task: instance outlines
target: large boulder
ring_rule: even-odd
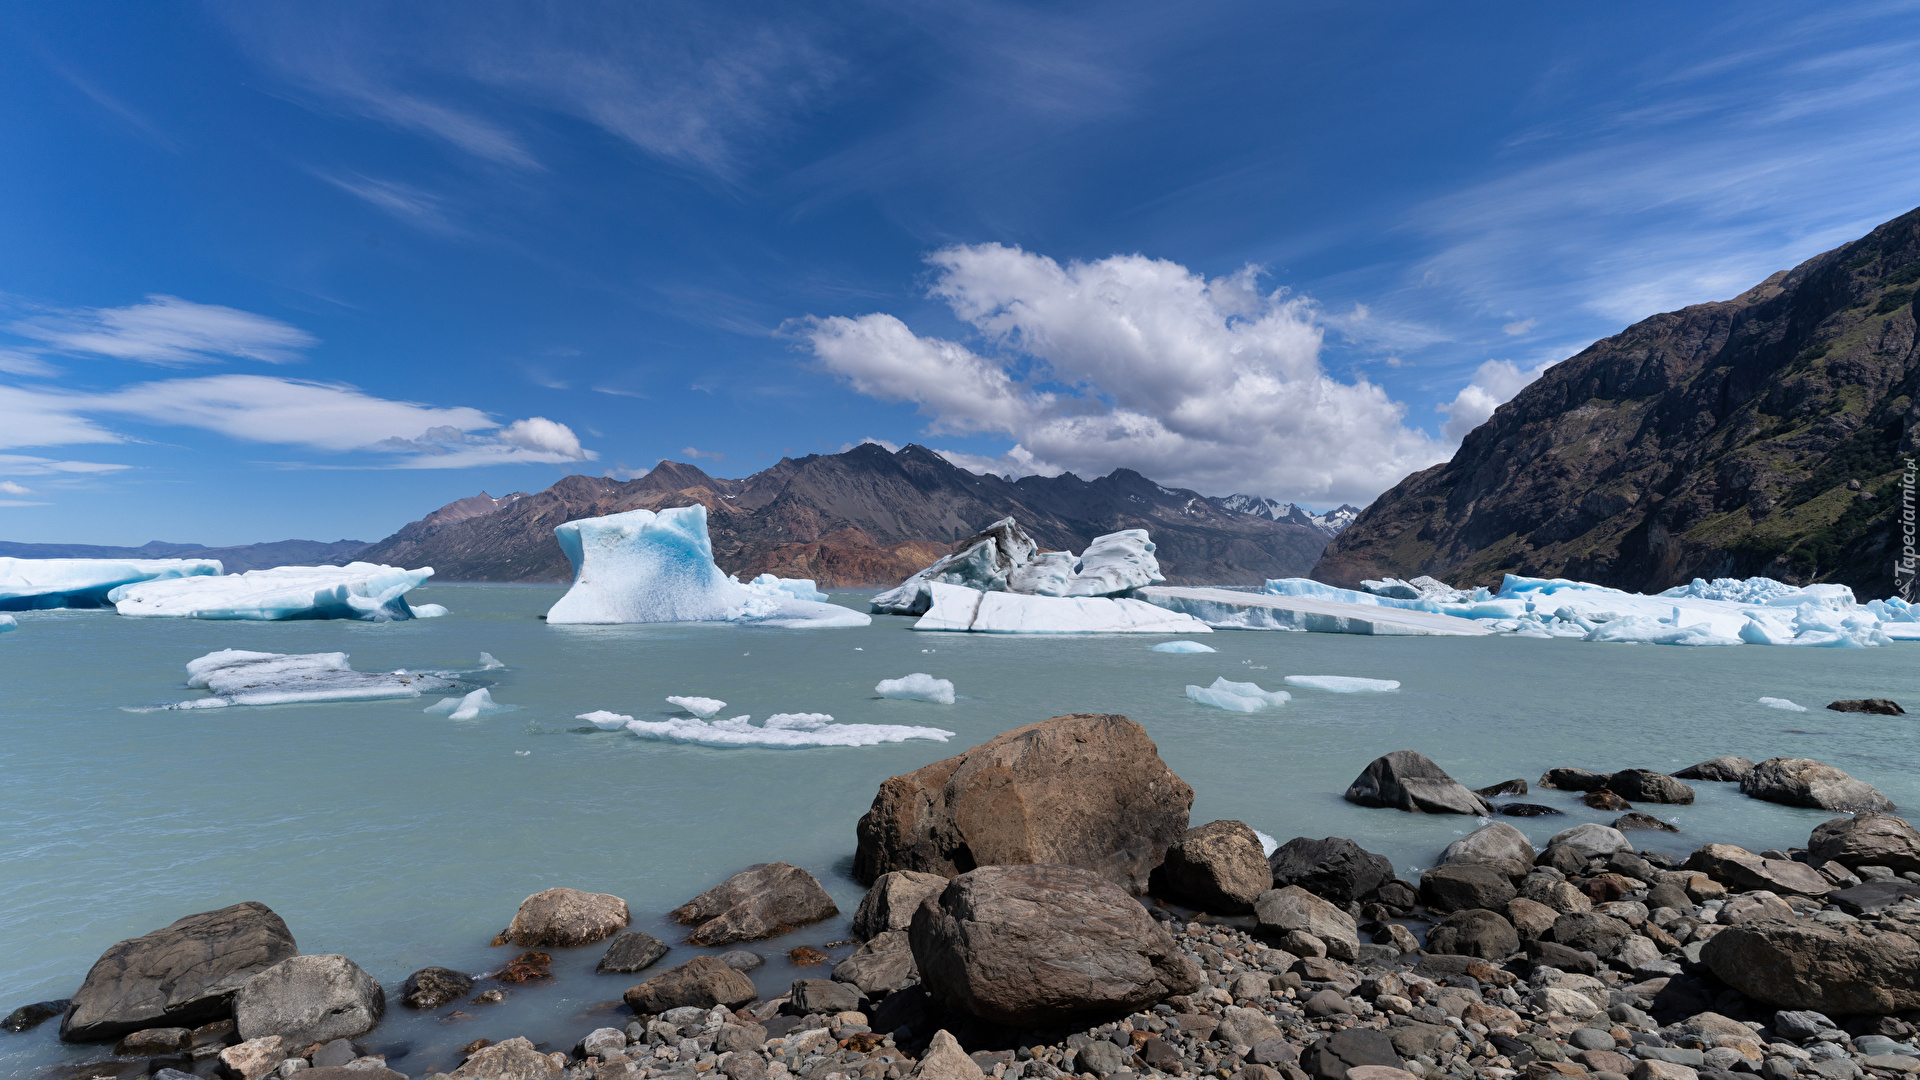
[[[870,998],[876,999],[903,987],[910,981],[918,979],[918,971],[913,958],[908,933],[898,930],[888,930],[870,939],[857,951],[834,967],[831,979],[856,986]]]
[[[1686,805],[1695,802],[1695,792],[1693,788],[1670,775],[1650,770],[1636,768],[1613,773],[1608,778],[1607,789],[1629,801]]]
[[[1832,1015],[1898,1013],[1920,1008],[1920,915],[1901,905],[1882,911],[1877,920],[1838,924],[1810,920],[1758,921],[1730,926],[1709,938],[1701,951],[1701,959],[1719,980],[1753,998],[1789,1010],[1815,1010]]]
[[[1759,763],[1741,782],[1741,792],[1749,797],[1788,805],[1838,811],[1887,812],[1897,809],[1893,803],[1871,786],[1832,766],[1805,758],[1772,758]]]
[[[1152,873],[1155,888],[1215,914],[1239,914],[1251,911],[1254,900],[1272,887],[1273,875],[1258,836],[1251,828],[1239,821],[1223,820],[1190,829],[1167,851],[1164,863]]]
[[[955,877],[941,894],[918,909],[909,932],[911,950],[927,991],[949,1006],[986,1020],[1023,1028],[1044,1027],[1145,1008],[1173,994],[1189,993],[1205,984],[1203,974],[1136,900],[1108,877],[1080,867],[1030,864],[984,867]]]
[[[235,1022],[240,1039],[250,1040],[272,1035],[281,1035],[286,1045],[298,1047],[356,1037],[375,1027],[385,1012],[385,995],[378,981],[347,957],[335,954],[292,956],[248,979],[235,996]]]
[[[1454,911],[1472,909],[1502,910],[1518,894],[1506,871],[1486,864],[1462,862],[1442,865],[1422,873],[1420,887],[1422,899],[1435,911]]]
[[[1297,837],[1277,848],[1267,860],[1273,887],[1277,889],[1299,886],[1314,894],[1341,904],[1364,900],[1394,878],[1392,862],[1384,856],[1367,851],[1350,839],[1335,837],[1316,839]]]
[[[218,910],[191,915],[162,929],[117,943],[105,951],[90,969],[61,1024],[60,1039],[73,1042],[110,1041],[142,1029],[160,1027],[194,1027],[231,1015],[231,997],[250,977],[297,953],[293,937],[281,918],[260,902],[246,902]]]
[[[1435,763],[1416,751],[1403,750],[1390,753],[1374,760],[1350,786],[1343,797],[1362,806],[1387,807],[1421,813],[1451,813],[1492,816],[1492,805],[1456,781]]]
[[[1427,948],[1432,953],[1469,956],[1500,962],[1520,950],[1520,939],[1514,926],[1496,911],[1480,909],[1454,911],[1428,933]]]
[[[771,938],[838,914],[838,908],[817,880],[804,869],[782,862],[753,865],[669,913],[678,923],[695,926],[688,943],[704,947]]]
[[[1686,869],[1699,871],[1737,891],[1766,890],[1777,894],[1794,893],[1810,896],[1824,896],[1834,888],[1818,871],[1800,862],[1782,859],[1767,859],[1734,845],[1708,844],[1692,853],[1685,864]]]
[[[1442,864],[1475,864],[1489,866],[1517,881],[1525,877],[1533,866],[1536,855],[1531,843],[1521,831],[1508,824],[1495,822],[1487,825],[1450,844],[1442,855]]]
[[[1684,769],[1674,774],[1677,779],[1715,782],[1740,782],[1754,769],[1754,763],[1748,758],[1728,755],[1710,759]]]
[[[950,877],[976,867],[1045,863],[1090,869],[1137,895],[1146,891],[1151,872],[1186,831],[1194,791],[1165,765],[1143,727],[1121,715],[1071,714],[1009,731],[962,753],[883,783],[870,809],[858,822],[854,877],[868,883],[893,870],[916,870]]]
[[[524,948],[569,947],[596,942],[616,934],[631,921],[627,903],[616,895],[591,893],[571,888],[552,888],[528,897],[519,908],[507,932],[509,939]]]
[[[906,931],[910,926],[914,912],[927,897],[937,894],[945,888],[948,879],[944,876],[913,871],[893,871],[879,877],[863,898],[854,915],[851,928],[853,936],[861,940],[868,940],[890,931]]]
[[[1616,852],[1632,852],[1632,843],[1618,830],[1596,823],[1589,822],[1566,829],[1550,837],[1547,846],[1549,852],[1562,847],[1581,858],[1605,857]]]
[[[1294,930],[1304,931],[1323,942],[1333,959],[1351,962],[1359,958],[1359,941],[1355,921],[1346,911],[1298,886],[1290,886],[1266,892],[1254,904],[1258,933],[1270,938],[1278,938]]]
[[[1617,918],[1593,912],[1561,914],[1543,938],[1577,951],[1592,953],[1602,959],[1609,959],[1632,934],[1631,925]]]
[[[673,1008],[693,1007],[705,1010],[720,1004],[732,1008],[756,999],[757,993],[750,978],[714,957],[703,954],[627,989],[623,995],[624,1002],[636,1013],[657,1014]]]
[[[1902,818],[1882,813],[1866,813],[1858,816],[1837,818],[1814,828],[1808,844],[1808,852],[1815,865],[1836,861],[1849,868],[1865,865],[1887,866],[1897,873],[1920,872],[1920,832]]]
[[[542,1053],[525,1037],[514,1037],[476,1050],[450,1075],[457,1080],[557,1080],[565,1073],[565,1054],[556,1053]],[[355,1073],[359,1077],[369,1074]]]

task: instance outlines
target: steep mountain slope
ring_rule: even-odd
[[[1043,547],[1078,551],[1099,534],[1126,528],[1149,528],[1168,579],[1185,583],[1257,584],[1266,577],[1300,575],[1313,565],[1327,539],[1317,528],[1235,510],[1190,491],[1166,489],[1127,469],[1088,482],[1070,474],[1052,478],[1026,477],[1016,482],[964,472],[925,447],[909,446],[895,453],[869,443],[839,454],[787,459],[744,480],[717,479],[690,465],[666,462],[633,482],[573,475],[538,493],[500,499],[491,511],[472,498],[441,509],[360,553],[360,558],[408,566],[432,565],[440,580],[569,581],[570,568],[552,536],[553,526],[575,518],[699,503],[707,507],[717,563],[730,573],[811,577],[827,586],[892,585],[924,566],[991,521],[1012,514]]]
[[[1320,580],[1348,585],[1369,577],[1429,574],[1456,585],[1497,584],[1503,573],[1572,577],[1639,591],[1659,590],[1698,577],[1765,575],[1796,583],[1839,581],[1868,597],[1895,592],[1893,561],[1902,545],[1900,471],[1914,447],[1920,372],[1912,301],[1920,273],[1920,209],[1723,302],[1702,304],[1650,318],[1550,369],[1467,437],[1452,461],[1409,476],[1365,510],[1331,545],[1313,572]]]
[[[202,545],[154,541],[139,547],[121,547],[62,544],[36,544],[0,542],[0,557],[35,558],[167,559],[172,558],[219,559],[228,574],[288,565],[342,565],[353,560],[368,544],[363,540],[343,540],[330,542],[288,540],[231,547],[210,548]]]

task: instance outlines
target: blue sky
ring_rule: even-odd
[[[730,476],[869,439],[930,444],[975,469],[1100,474],[1121,465],[1214,495],[1245,491],[1322,507],[1366,500],[1450,447],[1543,367],[1647,314],[1726,296],[1920,203],[1920,5],[1152,4],[497,4],[5,4],[0,20],[0,539],[105,543],[375,538],[457,496],[540,489],[570,471],[631,477],[670,457]]]

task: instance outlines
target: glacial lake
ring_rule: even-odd
[[[913,633],[910,619],[879,617],[866,629],[792,631],[724,625],[548,626],[538,618],[562,593],[557,587],[448,585],[416,589],[410,600],[448,606],[450,616],[404,623],[139,621],[101,612],[28,612],[0,647],[0,1010],[70,994],[105,947],[199,911],[257,899],[283,916],[304,953],[346,953],[387,985],[388,1020],[360,1041],[412,1076],[455,1065],[461,1044],[522,1034],[564,1050],[593,1027],[625,1024],[619,993],[641,977],[593,974],[602,945],[556,952],[553,982],[512,987],[508,1000],[452,1023],[398,1005],[399,981],[428,964],[482,973],[514,954],[488,944],[528,894],[559,884],[624,896],[642,928],[674,945],[657,970],[695,955],[663,913],[751,863],[784,859],[814,871],[841,905],[842,918],[751,947],[770,959],[754,976],[764,997],[825,970],[792,968],[786,949],[841,940],[862,888],[849,877],[856,823],[881,782],[1030,722],[1069,712],[1120,712],[1144,724],[1172,768],[1196,789],[1193,823],[1235,817],[1275,837],[1344,835],[1388,856],[1409,880],[1476,821],[1352,807],[1340,794],[1374,756],[1417,748],[1472,787],[1560,767],[1677,769],[1714,755],[1817,757],[1875,785],[1903,807],[1920,805],[1919,717],[1848,716],[1821,708],[1834,698],[1887,697],[1920,707],[1920,644],[1867,649],[1692,648],[1505,638],[1384,638],[1296,633],[1219,632],[1201,637],[1216,654],[1153,654],[1159,636],[1027,637]],[[268,652],[347,651],[358,670],[474,668],[483,650],[507,665],[471,678],[520,711],[464,722],[422,712],[423,700],[153,712],[125,710],[203,696],[184,687],[186,661],[227,647]],[[651,720],[673,713],[667,694],[698,694],[728,701],[722,716],[823,711],[844,722],[928,725],[957,732],[951,741],[795,750],[702,748],[595,730],[573,717],[602,708]],[[1730,785],[1700,784],[1696,806],[1646,808],[1684,831],[1631,834],[1640,847],[1681,855],[1706,841],[1786,849],[1831,815],[1746,800]],[[1297,688],[1289,704],[1246,715],[1193,705],[1182,691],[1222,675],[1276,689],[1289,673],[1400,679],[1398,693],[1338,694]],[[37,1075],[47,1063],[99,1058],[102,1048],[62,1048],[52,1021],[27,1034],[0,1035],[0,1076]],[[953,706],[877,698],[874,683],[915,672],[953,680],[960,696]],[[1538,842],[1579,821],[1613,819],[1562,791],[1527,797],[1566,810],[1563,818],[1504,818]],[[1804,714],[1757,705],[1765,695],[1810,706]],[[834,601],[864,610],[863,592],[835,594]]]

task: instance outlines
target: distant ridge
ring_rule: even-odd
[[[212,548],[201,545],[153,541],[139,547],[121,547],[63,544],[31,544],[0,541],[0,557],[33,558],[168,559],[173,558],[219,559],[228,573],[292,565],[341,565],[354,560],[356,554],[368,546],[367,542],[358,540],[324,541],[286,540],[241,546]]]
[[[441,508],[358,553],[361,559],[405,566],[434,566],[439,581],[565,582],[572,574],[551,530],[565,521],[641,508],[654,510],[698,503],[707,507],[716,560],[729,574],[810,577],[828,587],[892,585],[949,551],[953,543],[1010,514],[1046,549],[1079,551],[1096,535],[1128,528],[1149,529],[1164,573],[1175,583],[1256,585],[1269,577],[1305,575],[1328,542],[1324,525],[1239,510],[1223,499],[1165,487],[1125,468],[1091,481],[1069,474],[1013,480],[966,472],[926,447],[911,445],[896,452],[865,443],[839,454],[788,458],[744,479],[716,479],[693,465],[668,461],[632,482],[578,475],[564,478],[543,492],[495,498],[482,494]]]

